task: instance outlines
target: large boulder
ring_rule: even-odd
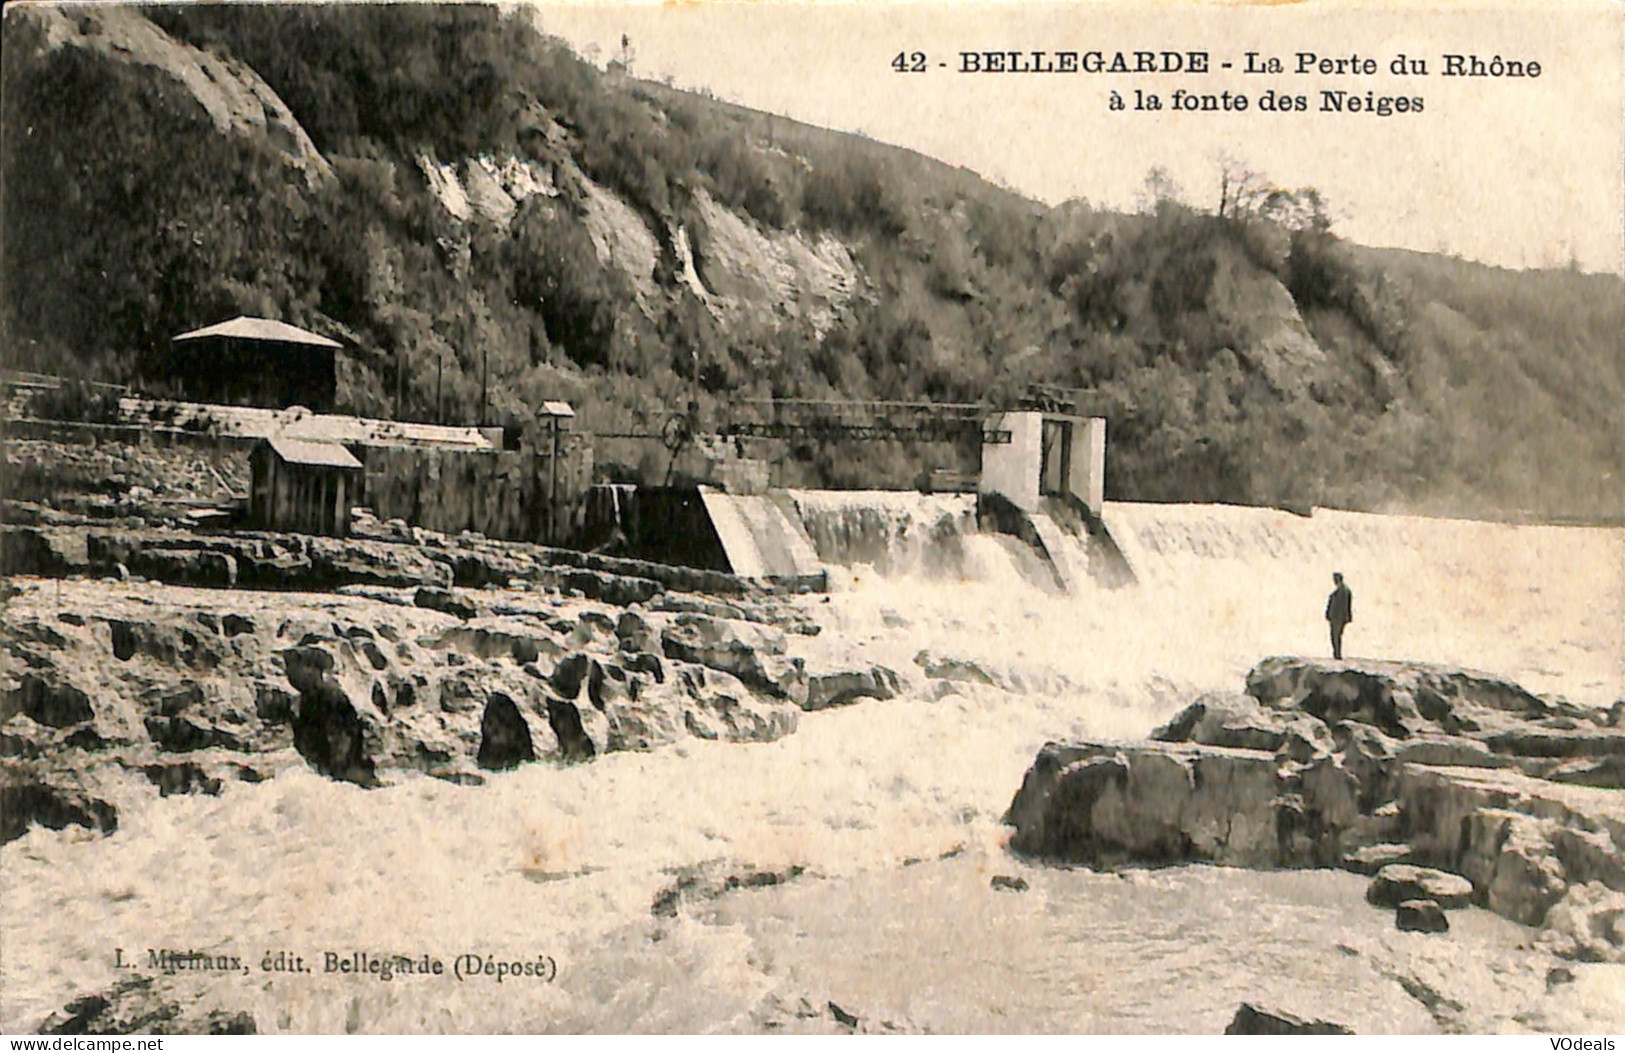
[[[1434,869],[1409,864],[1395,863],[1382,867],[1368,887],[1366,898],[1374,906],[1393,908],[1408,900],[1431,900],[1444,909],[1454,909],[1471,905],[1474,886],[1466,878]]]
[[[1224,748],[1169,744],[1118,747],[1048,744],[1041,751],[1005,817],[1017,829],[1011,844],[1017,851],[1075,862],[1104,863],[1127,861],[1173,862],[1196,860],[1233,865],[1271,867],[1279,863],[1279,775],[1273,755]]]
[[[1259,663],[1248,676],[1248,697],[1204,694],[1142,744],[1048,744],[1038,753],[1006,815],[1017,851],[1095,865],[1131,861],[1206,860],[1252,866],[1338,866],[1375,874],[1370,899],[1385,908],[1424,898],[1450,909],[1473,901],[1525,925],[1540,926],[1574,888],[1592,884],[1625,894],[1625,804],[1613,789],[1625,767],[1625,732],[1609,714],[1534,695],[1508,681],[1478,673],[1410,663],[1273,658]]]

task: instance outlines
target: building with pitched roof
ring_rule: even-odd
[[[200,402],[279,409],[299,405],[320,413],[333,409],[336,396],[338,342],[289,324],[269,319],[243,316],[173,336],[167,356],[154,363],[155,376],[183,397]]]
[[[304,441],[277,436],[261,440],[251,452],[250,517],[253,523],[267,530],[346,537],[350,531],[350,507],[361,499],[364,479],[362,463],[343,446],[336,443]]]

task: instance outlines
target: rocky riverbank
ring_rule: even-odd
[[[112,832],[129,794],[219,793],[226,782],[261,782],[292,766],[308,766],[332,778],[371,788],[411,771],[466,785],[522,763],[573,763],[618,750],[647,750],[685,738],[762,743],[792,733],[802,711],[897,694],[901,681],[890,669],[809,667],[792,643],[817,628],[771,596],[721,598],[632,587],[624,577],[601,575],[635,598],[622,607],[538,584],[500,590],[434,586],[350,585],[329,594],[165,587],[143,582],[103,584],[16,579],[0,631],[8,658],[0,687],[0,752],[9,759],[0,780],[6,841],[22,835],[31,824]]]
[[[1371,901],[1399,911],[1402,928],[1443,930],[1433,911],[1474,903],[1541,932],[1540,941],[1560,956],[1589,961],[1625,961],[1625,728],[1620,727],[1623,706],[1590,709],[1539,696],[1504,678],[1417,663],[1272,658],[1259,663],[1247,677],[1247,694],[1208,694],[1141,743],[1048,743],[1038,755],[1008,811],[1015,849],[1038,857],[1096,865],[1199,861],[1254,868],[1338,867],[1376,875]]]

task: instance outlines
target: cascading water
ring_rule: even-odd
[[[588,546],[624,546],[631,540],[635,540],[638,532],[635,525],[637,505],[637,488],[631,483],[603,483],[593,485],[588,491],[584,507],[584,520],[583,537]]]
[[[915,577],[937,581],[968,581],[1017,575],[1026,584],[1042,586],[1045,576],[1034,559],[978,531],[975,495],[877,491],[819,491],[793,490],[786,492],[821,561],[830,566],[849,568],[865,566],[883,578]]]

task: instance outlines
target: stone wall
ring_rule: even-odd
[[[506,540],[567,540],[574,534],[578,510],[591,473],[591,450],[581,438],[571,436],[561,443],[556,509],[552,501],[550,467],[551,451],[472,451],[408,447],[370,447],[357,450],[365,466],[364,502],[380,520],[399,519],[431,531],[454,534],[467,530]]]

